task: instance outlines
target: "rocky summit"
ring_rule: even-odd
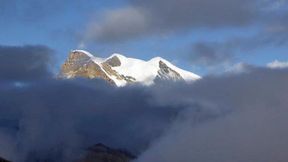
[[[170,62],[162,58],[158,57],[153,58],[148,61],[132,58],[126,57],[120,54],[114,54],[107,58],[101,58],[93,56],[92,54],[86,51],[80,50],[75,50],[71,51],[68,57],[62,66],[59,74],[60,78],[64,78],[69,79],[79,77],[87,78],[91,79],[98,78],[106,80],[108,82],[117,86],[124,86],[128,84],[136,83],[144,85],[152,85],[158,80],[185,81],[189,82],[194,81],[201,78],[197,75],[188,71],[183,70],[170,63]]]

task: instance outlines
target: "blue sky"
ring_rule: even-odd
[[[288,9],[286,0],[243,0],[221,0],[215,1],[205,0],[201,1],[197,0],[149,0],[145,1],[135,0],[96,1],[90,0],[77,1],[73,0],[44,0],[40,1],[34,0],[0,0],[0,46],[44,45],[56,51],[57,67],[62,63],[71,49],[82,48],[89,51],[97,56],[106,57],[115,52],[129,56],[147,60],[155,56],[161,56],[181,67],[202,75],[224,71],[231,66],[240,62],[262,66],[275,60],[288,61],[287,51],[288,35]]]

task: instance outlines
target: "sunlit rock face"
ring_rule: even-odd
[[[110,83],[115,84],[113,80],[103,71],[105,70],[101,68],[101,66],[94,62],[89,56],[84,53],[76,51],[74,51],[70,53],[67,59],[63,65],[62,66],[60,73],[60,77],[66,78],[71,79],[69,78],[82,77],[91,79],[96,78],[101,78],[109,82]]]

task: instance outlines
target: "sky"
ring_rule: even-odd
[[[210,0],[149,0],[145,1],[135,0],[121,0],[107,1],[101,0],[97,1],[89,0],[78,1],[74,0],[24,0],[0,0],[0,45],[7,46],[44,45],[56,51],[55,67],[59,67],[64,61],[71,49],[84,49],[100,57],[106,57],[116,52],[131,57],[147,60],[156,56],[161,56],[182,68],[192,71],[198,74],[203,75],[223,72],[237,64],[242,63],[263,66],[276,60],[280,62],[287,62],[288,58],[287,54],[288,4],[287,0],[219,0],[211,2]]]

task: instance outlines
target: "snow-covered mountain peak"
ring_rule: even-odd
[[[158,57],[155,57],[149,60],[148,62],[158,62],[162,60],[166,60],[161,57],[157,56]]]
[[[83,54],[87,55],[87,56],[92,58],[93,57],[94,57],[92,54],[87,51],[83,50],[72,50],[70,54]]]
[[[122,60],[122,59],[126,59],[127,57],[121,54],[117,53],[114,53],[109,57],[107,59],[114,57],[117,57]]]
[[[139,83],[145,85],[149,85],[153,84],[158,80],[171,80],[175,81],[179,80],[190,81],[194,81],[201,78],[197,75],[188,71],[183,70],[175,66],[168,61],[160,57],[156,57],[146,61],[134,58],[130,58],[118,53],[113,53],[110,57],[106,58],[95,57],[94,55],[86,51],[82,50],[73,50],[66,61],[63,65],[61,71],[61,76],[65,78],[83,77],[90,78],[101,78],[106,80],[118,86],[124,86],[130,83]]]

